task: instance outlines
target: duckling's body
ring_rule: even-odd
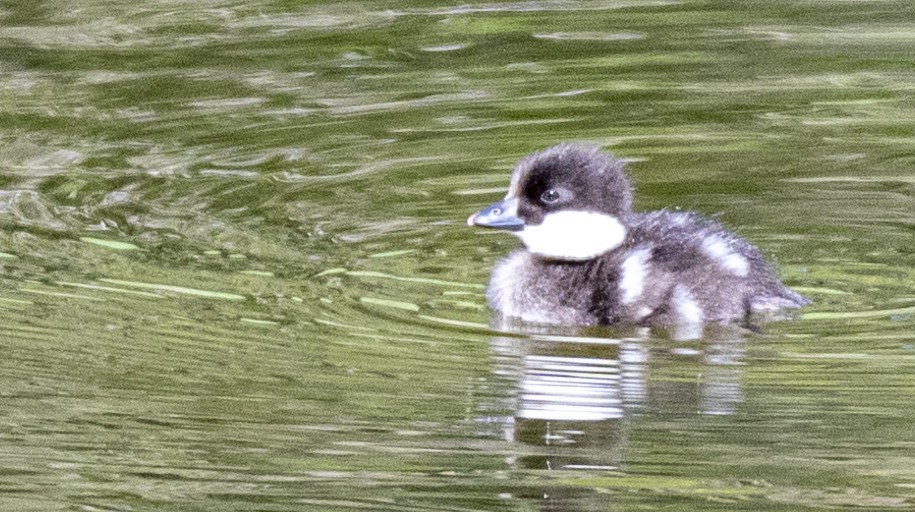
[[[470,224],[509,229],[525,242],[526,248],[514,251],[494,268],[487,294],[491,307],[504,316],[531,322],[571,325],[608,325],[622,322],[649,325],[684,325],[737,320],[755,312],[772,312],[804,305],[808,301],[780,283],[755,247],[712,221],[692,212],[632,212],[630,186],[622,171],[622,163],[595,149],[563,144],[523,159],[513,174],[511,189],[506,199],[467,219]]]

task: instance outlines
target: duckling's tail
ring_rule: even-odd
[[[774,313],[788,309],[793,309],[802,307],[812,302],[798,293],[782,286],[776,293],[772,293],[772,290],[768,290],[764,293],[751,297],[748,302],[748,308],[751,313]]]

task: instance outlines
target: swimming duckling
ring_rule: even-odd
[[[699,325],[710,322],[727,322],[744,318],[753,313],[771,313],[802,306],[810,302],[781,283],[755,247],[713,221],[691,212],[660,211],[635,213],[632,209],[632,191],[622,162],[595,148],[564,143],[526,157],[515,166],[506,198],[470,216],[467,224],[507,230],[520,238],[526,248],[513,251],[495,266],[487,292],[489,305],[503,316],[531,322],[570,325],[607,325],[624,322],[646,325]]]

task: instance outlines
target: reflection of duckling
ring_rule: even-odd
[[[633,212],[631,187],[623,171],[623,163],[595,148],[561,144],[522,159],[514,170],[506,198],[469,217],[467,224],[508,230],[520,238],[527,249],[514,251],[494,268],[487,295],[491,306],[504,316],[540,323],[587,325],[626,322],[656,325],[677,325],[736,320],[756,312],[770,312],[807,305],[808,300],[782,285],[755,247],[716,223],[692,212]]]

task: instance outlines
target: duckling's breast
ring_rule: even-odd
[[[591,305],[595,294],[594,282],[588,279],[594,273],[593,262],[567,263],[546,261],[524,250],[516,250],[497,264],[493,271],[487,293],[489,305],[503,316],[517,318],[527,322],[572,325],[591,325],[600,323],[599,312]]]

